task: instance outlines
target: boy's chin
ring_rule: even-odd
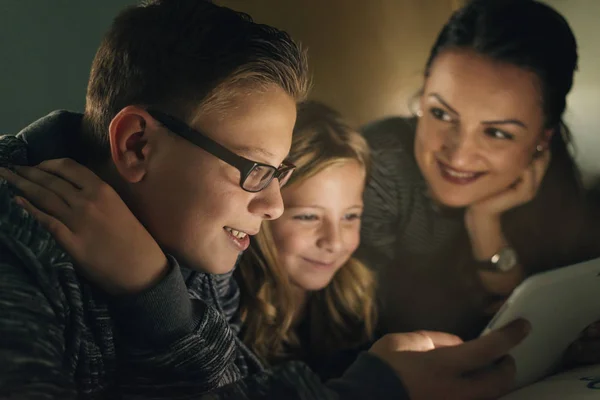
[[[222,256],[218,256],[215,254],[206,258],[204,258],[205,262],[199,262],[195,264],[198,267],[191,268],[197,271],[206,273],[219,275],[228,273],[232,271],[236,266],[239,259],[240,253],[231,252],[233,254],[223,254]]]

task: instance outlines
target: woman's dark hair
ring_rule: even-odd
[[[552,8],[540,2],[531,0],[472,0],[464,7],[453,14],[440,33],[432,49],[426,65],[426,76],[428,75],[431,65],[439,54],[448,49],[469,49],[497,61],[507,63],[529,70],[537,75],[542,93],[543,106],[547,128],[559,128],[566,105],[566,97],[571,89],[578,59],[576,39],[566,20]]]
[[[585,217],[584,192],[579,171],[569,149],[571,135],[562,118],[566,105],[566,97],[572,87],[578,59],[576,39],[566,20],[552,8],[540,2],[532,0],[472,0],[453,14],[440,33],[432,49],[425,68],[426,78],[437,56],[448,50],[470,50],[496,61],[517,66],[532,72],[537,76],[546,128],[554,131],[550,144],[551,162],[535,200],[505,213],[502,218],[503,230],[510,244],[517,249],[522,265],[531,273],[575,262],[585,257],[579,244],[584,233]],[[472,260],[471,249],[462,255]],[[463,265],[473,265],[466,259]]]
[[[429,75],[431,67],[438,55],[447,50],[468,49],[499,62],[511,64],[533,72],[538,77],[545,122],[545,127],[554,131],[550,144],[552,158],[549,174],[560,174],[574,178],[574,185],[581,186],[580,173],[570,153],[571,137],[570,131],[562,119],[566,106],[566,98],[572,87],[574,73],[577,69],[578,56],[576,39],[565,18],[552,8],[538,1],[532,0],[471,0],[465,6],[454,13],[442,29],[433,46],[426,64],[425,77]]]

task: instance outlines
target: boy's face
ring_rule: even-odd
[[[242,240],[232,235],[231,229],[252,235],[258,233],[262,220],[278,218],[284,210],[278,180],[274,179],[263,191],[251,194],[240,187],[240,172],[234,167],[182,138],[170,133],[155,121],[148,129],[161,130],[147,160],[147,172],[142,181],[131,186],[133,206],[139,218],[162,247],[189,268],[211,273],[226,273],[232,269],[247,240],[235,232]],[[296,117],[296,105],[294,99],[277,86],[273,85],[264,90],[251,92],[238,96],[228,103],[227,109],[209,110],[197,116],[191,126],[237,154],[254,161],[278,167],[290,151],[292,132]]]

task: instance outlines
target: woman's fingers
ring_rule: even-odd
[[[506,298],[505,298],[501,300],[496,300],[491,302],[485,307],[484,312],[486,315],[490,315],[491,316],[496,314],[501,308],[504,305]]]
[[[536,169],[532,165],[525,171],[520,182],[515,189],[519,198],[519,203],[521,204],[526,203],[530,201],[534,198],[538,188],[537,177],[537,173]]]
[[[36,167],[51,174],[62,178],[66,181],[70,183],[75,187],[82,190],[97,186],[97,184],[102,182],[98,176],[89,169],[71,159],[65,158],[61,159],[55,159],[44,161]]]
[[[72,207],[73,205],[73,200],[80,190],[78,187],[61,177],[37,167],[32,167],[20,166],[15,168],[17,174],[31,182],[53,193],[61,199],[67,204]]]
[[[68,243],[68,241],[72,239],[72,233],[68,227],[59,220],[43,212],[26,199],[17,195],[15,198],[15,202],[27,211],[46,229],[61,243]]]
[[[525,171],[518,182],[513,189],[513,192],[516,198],[515,205],[526,203],[534,199],[538,192],[546,172],[549,165],[551,155],[549,151],[544,151],[538,158],[534,159],[530,166]]]
[[[531,166],[533,173],[534,195],[537,193],[549,166],[551,158],[551,154],[549,150],[545,150],[539,157],[535,159]]]
[[[525,279],[525,273],[522,267],[518,268],[514,268],[507,272],[503,272],[492,270],[488,270],[482,269],[477,271],[480,279],[487,292],[494,295],[505,296],[510,295],[515,288],[517,286]]]
[[[600,341],[600,322],[595,322],[590,325],[585,329],[583,333],[583,337],[590,339],[599,339]]]
[[[70,206],[65,199],[43,186],[5,168],[0,168],[0,177],[4,178],[12,185],[25,197],[31,202],[41,209],[64,222],[69,223],[64,219],[68,214]]]
[[[592,364],[596,364],[600,362],[600,339],[594,339],[580,338],[569,347],[565,353],[564,360],[567,367],[571,367]]]

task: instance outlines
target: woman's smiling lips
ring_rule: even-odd
[[[486,174],[486,172],[478,172],[462,171],[455,169],[444,163],[436,159],[442,178],[451,183],[460,185],[464,185],[469,184],[474,182],[478,179]]]

